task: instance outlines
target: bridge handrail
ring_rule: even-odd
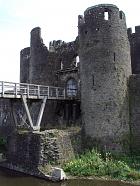
[[[50,87],[58,88],[62,88],[63,87],[51,86],[43,85],[35,84],[30,83],[32,84],[24,83],[12,82],[4,81],[0,81],[0,84],[2,82],[12,84],[26,85],[30,85],[37,86]]]
[[[35,84],[21,83],[8,82],[4,81],[0,81],[0,93],[4,98],[4,95],[10,94],[15,96],[20,95],[27,95],[27,97],[34,96],[40,97],[41,96],[46,96],[51,99],[58,99],[60,98],[65,99],[65,89],[61,87],[52,86],[40,85]]]

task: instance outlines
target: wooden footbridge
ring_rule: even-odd
[[[30,127],[31,131],[40,130],[40,126],[46,103],[47,100],[65,100],[66,98],[65,89],[60,87],[48,86],[38,85],[34,84],[16,83],[0,81],[0,98],[18,99],[22,99],[21,100],[24,106],[25,111],[25,115],[23,117],[24,120],[28,119]],[[42,102],[41,105],[40,110],[38,114],[37,120],[35,124],[33,123],[30,112],[27,102],[28,98],[29,99],[33,101],[38,100]],[[17,122],[16,115],[14,107],[12,107],[13,116],[15,121],[16,124]]]
[[[16,83],[0,81],[0,97],[7,98],[20,98],[24,96],[25,98],[32,99],[43,99],[45,96],[48,99],[52,99],[54,100],[59,99],[64,100],[65,98],[65,89],[60,87],[48,86],[38,85],[34,84]]]

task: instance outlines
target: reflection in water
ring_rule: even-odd
[[[32,177],[17,173],[3,169],[1,169],[0,172],[0,186],[131,186],[131,184],[126,184],[118,182],[114,182],[108,181],[110,182],[105,181],[101,181],[87,180],[69,180],[65,182],[59,183],[55,183],[44,181],[46,180],[39,179]]]

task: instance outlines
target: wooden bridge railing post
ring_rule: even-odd
[[[15,88],[14,86],[15,90],[15,96],[17,96],[17,83],[15,83]]]
[[[50,87],[48,85],[48,100],[50,96]]]
[[[59,96],[58,93],[58,86],[56,89],[56,98],[57,100]]]
[[[4,97],[4,82],[2,80],[2,97]]]
[[[38,85],[37,88],[37,93],[38,95],[36,96],[40,97],[40,85]]]
[[[30,95],[29,88],[29,83],[27,86],[27,96],[29,99],[29,93]]]

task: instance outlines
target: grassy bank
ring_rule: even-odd
[[[64,171],[69,173],[70,175],[75,176],[89,176],[108,177],[123,180],[140,180],[140,172],[137,170],[139,169],[140,171],[140,158],[132,157],[121,156],[117,157],[113,156],[109,153],[106,153],[102,155],[96,151],[94,150],[90,151],[92,152],[88,152],[72,160],[64,165]]]

